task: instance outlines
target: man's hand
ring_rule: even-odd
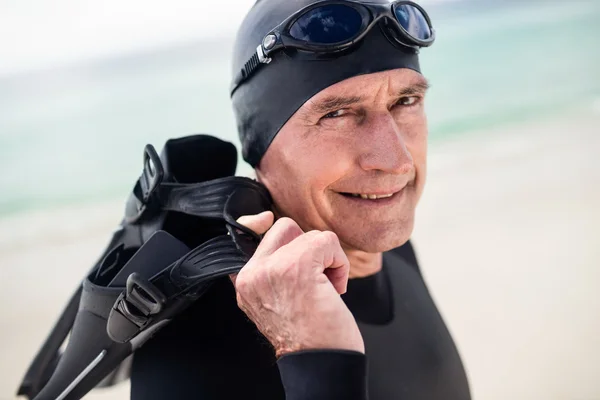
[[[272,212],[264,212],[258,215],[241,217],[238,222],[260,234],[267,232],[254,255],[236,276],[232,276],[237,294],[237,303],[274,347],[278,356],[295,351],[311,349],[337,349],[352,350],[364,353],[364,343],[354,318],[340,297],[346,290],[349,271],[349,262],[335,234],[331,232],[312,231],[304,233],[294,221],[288,218],[281,218],[274,225]]]

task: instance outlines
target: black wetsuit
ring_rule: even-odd
[[[351,280],[344,300],[357,320],[365,342],[366,356],[355,352],[319,350],[290,354],[276,360],[271,346],[237,307],[233,287],[228,280],[218,281],[197,303],[135,353],[131,381],[131,400],[174,399],[189,399],[210,400],[219,399],[304,400],[353,399],[436,400],[470,400],[469,388],[463,366],[452,339],[431,298],[421,276],[412,248],[408,245],[384,254],[382,271],[371,277]]]

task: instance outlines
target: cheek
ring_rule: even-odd
[[[322,227],[322,217],[328,211],[327,191],[331,184],[339,180],[347,169],[348,159],[340,148],[340,141],[331,138],[327,140],[320,134],[318,138],[314,136],[303,140],[295,140],[293,144],[278,147],[275,152],[265,158],[263,181],[270,191],[281,214],[290,217],[300,224],[303,229],[318,229]]]
[[[409,150],[416,164],[421,164],[421,160],[425,160],[427,149],[428,130],[427,121],[423,108],[421,107],[409,112],[396,112],[393,116],[403,140],[406,146]]]
[[[407,145],[409,148],[413,157],[414,162],[417,167],[424,168],[426,163],[428,142],[428,135],[427,124],[424,120],[422,123],[415,125],[414,132],[407,140]]]
[[[423,191],[425,184],[427,176],[427,146],[428,142],[427,137],[427,133],[421,136],[421,139],[416,146],[414,159],[417,176],[416,185],[417,183],[417,201],[419,200]]]
[[[345,174],[352,162],[352,156],[347,150],[349,143],[344,137],[320,130],[319,132],[313,132],[286,152],[286,163],[295,163],[298,176],[302,174],[306,182],[310,187],[312,192],[321,192],[325,190],[333,183],[339,179]]]
[[[428,143],[428,128],[427,119],[422,107],[412,112],[398,112],[394,117],[399,130],[405,145],[412,157],[416,169],[418,190],[420,192],[425,181]]]
[[[414,124],[412,133],[406,140],[406,144],[413,159],[417,175],[417,194],[420,198],[426,180],[427,168],[428,131],[427,122],[424,117]]]

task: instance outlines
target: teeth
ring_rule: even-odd
[[[372,194],[354,193],[351,195],[354,197],[359,197],[363,199],[368,199],[373,200],[387,198],[388,198],[394,195],[393,194],[376,195]]]

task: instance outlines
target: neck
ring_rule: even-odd
[[[350,269],[349,276],[351,279],[365,277],[373,275],[382,269],[382,253],[369,253],[361,251],[344,248],[345,253],[350,263]]]

